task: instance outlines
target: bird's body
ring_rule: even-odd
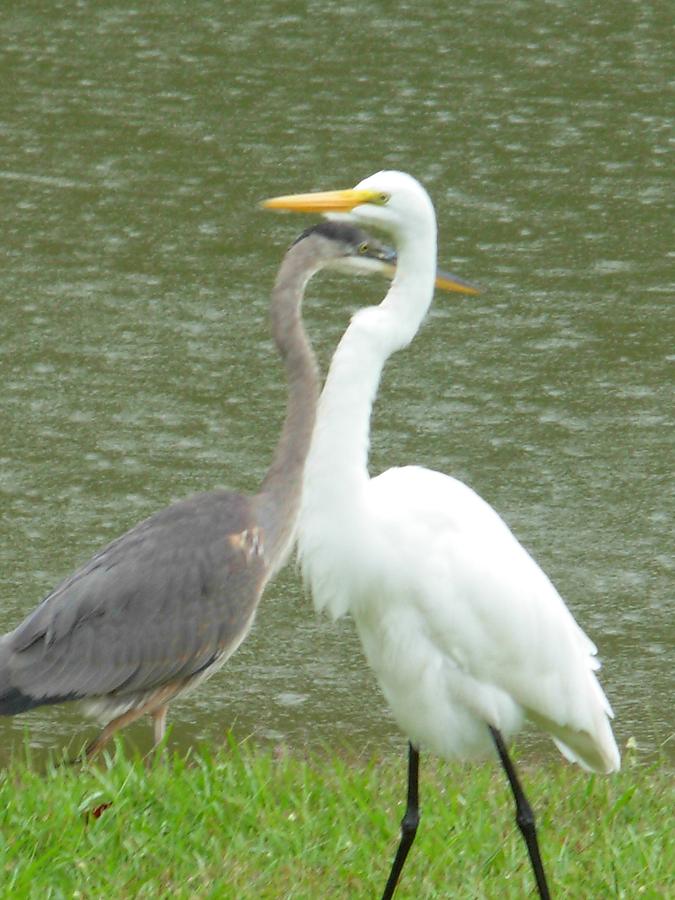
[[[105,722],[142,707],[164,706],[171,698],[210,674],[229,657],[248,633],[267,575],[262,546],[254,547],[245,538],[256,529],[255,504],[250,498],[224,490],[195,495],[158,512],[109,544],[59,585],[13,632],[0,638],[0,699],[2,713],[15,714],[38,705],[84,698],[85,708]]]
[[[201,681],[221,666],[247,636],[265,585],[287,560],[294,540],[302,483],[302,473],[314,423],[318,392],[318,377],[314,357],[302,326],[301,303],[307,281],[323,267],[352,260],[360,269],[368,259],[372,268],[391,268],[392,253],[352,226],[326,223],[304,233],[287,252],[277,275],[271,306],[273,336],[285,366],[289,394],[284,427],[269,470],[256,494],[249,496],[223,490],[199,494],[176,503],[145,520],[100,551],[50,593],[14,631],[0,637],[0,714],[12,715],[43,705],[81,699],[86,709],[108,724],[87,749],[88,756],[100,750],[116,731],[148,712],[155,720],[155,741],[163,737],[168,702]]]
[[[495,749],[485,723],[495,726],[507,739],[515,734],[527,718],[551,734],[565,756],[597,771],[610,771],[619,763],[607,716],[611,712],[593,672],[598,668],[595,645],[583,633],[546,575],[513,535],[499,515],[470,488],[454,478],[420,467],[393,468],[366,482],[358,529],[337,520],[319,498],[302,514],[300,538],[304,566],[318,607],[326,607],[333,617],[351,612],[365,652],[397,722],[414,744],[448,758],[475,758]]]
[[[546,575],[514,537],[499,515],[469,487],[446,475],[414,466],[389,470],[371,480],[368,470],[370,417],[384,363],[392,353],[408,345],[422,323],[432,299],[436,258],[436,221],[432,203],[421,185],[403,172],[379,172],[351,190],[276,198],[268,206],[336,214],[366,226],[383,228],[393,239],[399,256],[395,280],[381,305],[357,311],[335,351],[320,402],[315,430],[307,460],[298,538],[300,562],[317,608],[326,608],[335,617],[351,612],[367,658],[399,724],[410,739],[408,804],[399,848],[383,898],[391,898],[417,826],[418,748],[430,749],[447,758],[480,756],[495,745],[514,790],[521,828],[526,838],[542,899],[549,896],[534,832],[534,822],[503,743],[528,718],[550,734],[565,755],[592,770],[609,772],[619,768],[619,755],[608,720],[612,712],[593,671],[599,667],[592,642],[584,635]]]

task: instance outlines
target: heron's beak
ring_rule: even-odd
[[[437,268],[435,285],[437,289],[449,292],[456,292],[471,295],[477,295],[481,292],[478,286],[451,273]],[[396,252],[391,246],[381,245],[365,255],[376,261],[381,274],[391,280],[395,277],[396,272],[397,256]]]
[[[449,292],[456,292],[468,295],[476,295],[480,294],[480,287],[451,273],[438,269],[436,274],[435,285],[437,289]]]
[[[362,204],[381,201],[381,192],[365,189],[348,189],[344,190],[280,196],[262,201],[262,206],[271,209],[286,210],[300,212],[322,213],[333,212],[347,212]]]
[[[468,295],[476,295],[480,294],[480,287],[453,274],[437,268],[435,283],[436,289],[448,292],[456,292]],[[394,279],[396,271],[395,256],[393,261],[382,261],[380,267],[381,273],[390,280]]]

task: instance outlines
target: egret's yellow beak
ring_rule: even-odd
[[[347,212],[362,204],[369,203],[383,203],[383,194],[378,191],[363,189],[347,189],[342,190],[281,196],[264,200],[261,206],[271,209],[318,213],[337,212]]]

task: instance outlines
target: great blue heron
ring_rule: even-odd
[[[86,710],[108,723],[85,750],[88,757],[99,751],[116,731],[147,713],[153,717],[155,743],[164,736],[168,702],[218,669],[246,638],[265,584],[285,563],[291,548],[300,498],[302,472],[315,419],[318,388],[316,364],[301,321],[301,304],[306,283],[319,270],[331,264],[391,273],[396,254],[353,226],[327,222],[304,232],[286,253],[274,284],[271,307],[273,337],[285,366],[289,390],[285,422],[269,471],[253,497],[223,490],[199,494],[162,509],[105,547],[53,590],[15,630],[0,637],[0,714],[13,715],[38,706],[77,700],[86,700]]]
[[[609,722],[611,708],[593,672],[599,668],[595,646],[581,630],[546,575],[522,547],[496,512],[468,487],[451,477],[416,466],[391,469],[371,480],[367,467],[371,410],[386,359],[412,341],[431,303],[436,259],[436,215],[427,193],[409,174],[381,171],[350,190],[276,198],[265,203],[272,208],[339,214],[364,227],[384,229],[393,238],[398,254],[397,275],[381,305],[359,311],[353,318],[334,355],[322,396],[306,469],[298,539],[302,568],[318,608],[327,608],[334,618],[351,612],[367,658],[402,730],[409,736],[407,808],[401,824],[401,839],[382,898],[391,899],[418,825],[418,747],[428,748],[447,758],[477,756],[495,746],[515,796],[517,821],[526,842],[541,899],[549,896],[531,811],[504,743],[527,718],[550,734],[564,756],[591,770],[608,773],[620,768],[619,754]]]

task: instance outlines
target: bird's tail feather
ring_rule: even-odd
[[[620,770],[620,754],[613,735],[609,719],[604,714],[595,721],[594,733],[564,726],[552,720],[529,712],[529,717],[544,730],[549,733],[557,747],[565,758],[580,765],[586,770],[606,774]]]
[[[38,700],[24,693],[12,683],[10,661],[12,651],[8,644],[5,636],[0,636],[0,715],[15,715],[41,704]]]

